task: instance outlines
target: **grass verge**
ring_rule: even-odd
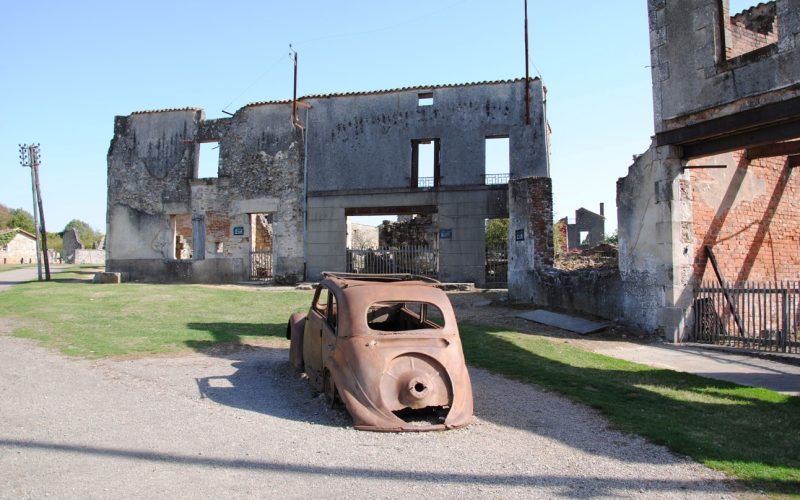
[[[800,398],[785,396],[769,390],[745,387],[730,383],[619,360],[521,333],[509,332],[480,325],[464,324],[460,326],[466,359],[469,363],[520,381],[536,384],[597,409],[622,430],[641,435],[678,453],[684,454],[710,467],[732,475],[747,487],[775,495],[797,495],[800,490]]]
[[[310,303],[310,292],[286,292],[280,293],[196,286],[131,284],[115,285],[94,285],[89,282],[94,271],[73,268],[53,275],[51,282],[33,282],[14,286],[0,295],[0,317],[14,318],[16,327],[15,335],[37,340],[68,355],[92,358],[125,354],[174,352],[189,348],[200,349],[221,342],[240,342],[266,336],[284,337],[289,313],[307,308]]]

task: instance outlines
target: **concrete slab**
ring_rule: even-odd
[[[790,395],[800,396],[800,366],[752,356],[691,346],[685,346],[668,344],[654,345],[644,345],[622,342],[599,342],[594,342],[591,350],[598,353],[659,368],[663,368],[696,374],[702,376],[736,383],[748,386],[765,388]]]
[[[613,324],[609,322],[599,322],[544,310],[534,310],[517,314],[517,317],[555,327],[583,335],[599,331]]]

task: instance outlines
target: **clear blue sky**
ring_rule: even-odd
[[[0,21],[0,50],[2,117],[0,121],[0,204],[31,211],[30,173],[19,165],[18,143],[41,142],[43,195],[48,230],[59,232],[70,219],[79,218],[105,233],[106,185],[106,157],[113,130],[114,116],[138,110],[191,106],[203,107],[208,117],[218,117],[253,101],[292,98],[292,71],[287,48],[291,42],[300,53],[300,95],[515,78],[524,76],[523,0],[477,0],[380,2],[166,1],[109,2],[5,0]],[[554,184],[556,217],[571,216],[581,206],[594,210],[605,201],[608,233],[616,227],[615,186],[617,178],[625,175],[633,155],[646,151],[653,131],[646,0],[560,2],[529,0],[532,74],[540,73],[548,90],[548,117],[552,130],[551,174]]]

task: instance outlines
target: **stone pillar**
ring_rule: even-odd
[[[535,273],[539,268],[552,266],[554,257],[553,232],[552,184],[550,177],[528,177],[509,181],[509,224],[508,275],[509,297],[512,301],[536,301],[536,292],[531,273]]]

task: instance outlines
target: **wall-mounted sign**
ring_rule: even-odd
[[[446,229],[440,229],[439,232],[439,238],[442,239],[451,239],[452,237],[452,229],[448,228]]]
[[[233,228],[233,235],[236,236],[243,236],[244,234],[244,226],[236,226],[234,227]]]
[[[515,240],[518,241],[523,241],[525,238],[525,234],[524,229],[519,229],[515,230]]]

